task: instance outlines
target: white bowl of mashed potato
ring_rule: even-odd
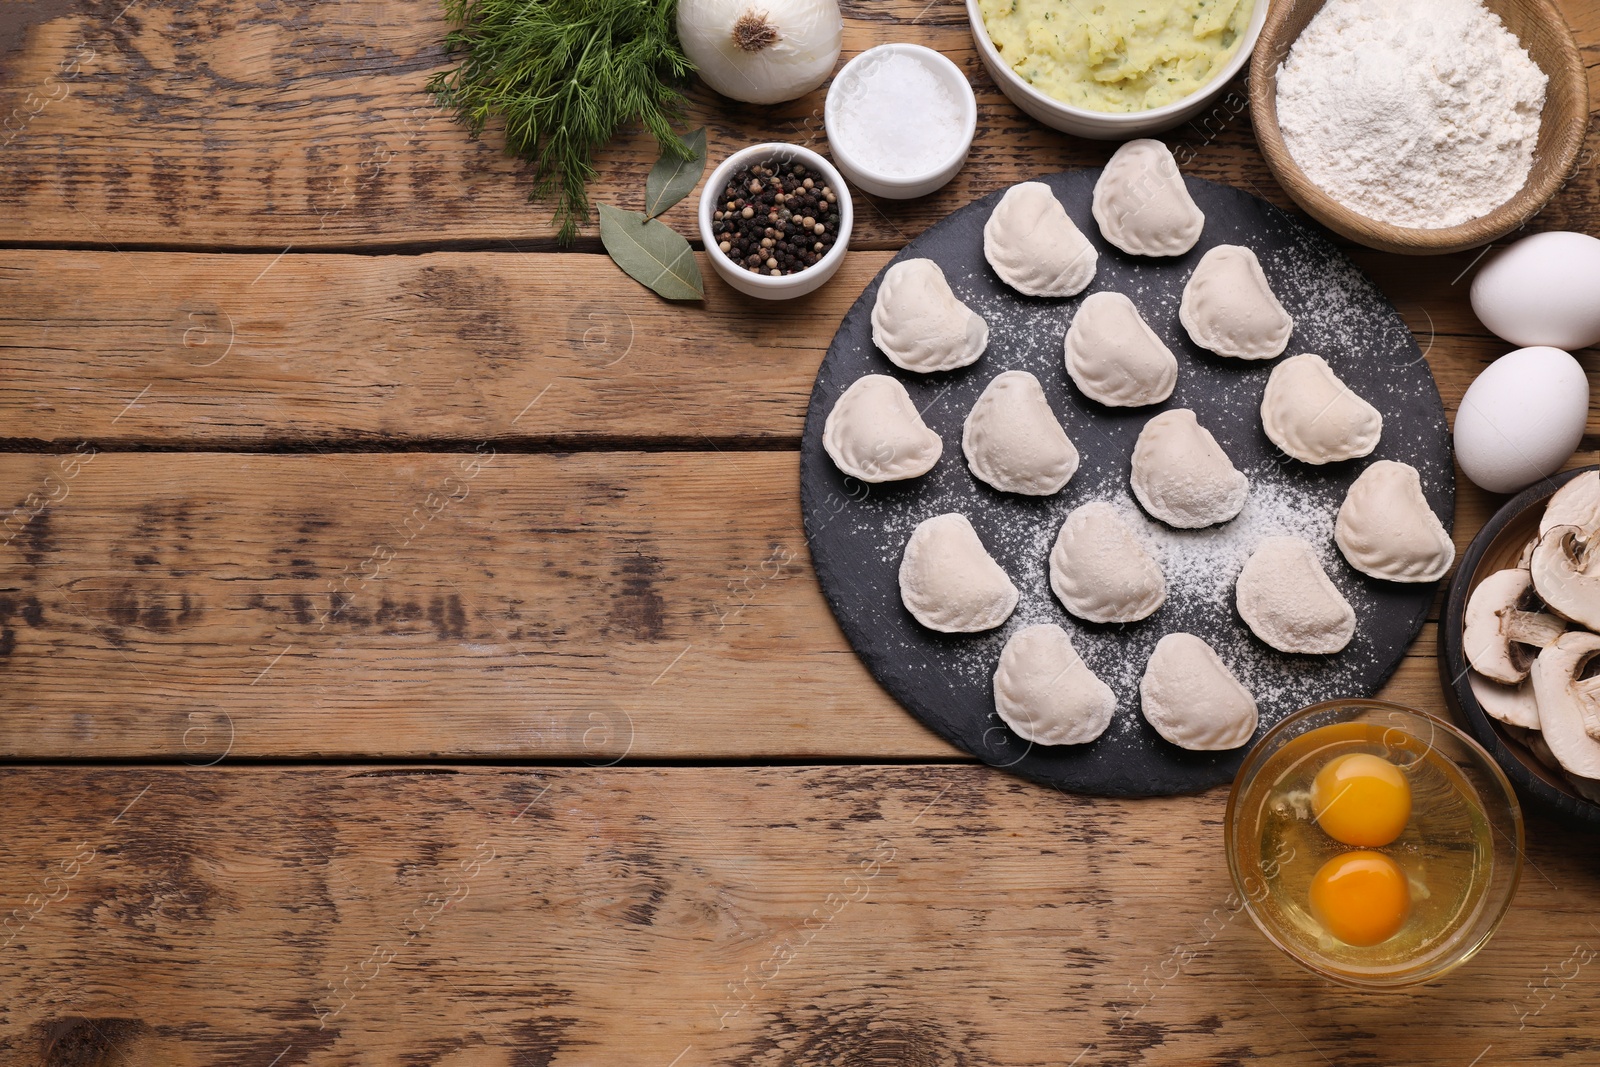
[[[993,80],[1018,107],[1047,126],[1081,136],[1103,139],[1123,139],[1157,133],[1191,120],[1206,110],[1248,61],[1267,16],[1268,0],[967,0],[968,15],[980,55]],[[1241,104],[1221,121],[1243,113],[1246,104],[1241,93]]]

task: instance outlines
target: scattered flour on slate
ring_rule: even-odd
[[[1372,623],[1414,613],[1417,601],[1355,572],[1341,557],[1331,536],[1342,492],[1367,461],[1313,469],[1282,456],[1260,435],[1258,406],[1274,361],[1245,365],[1195,353],[1177,319],[1182,290],[1172,262],[1131,259],[1102,251],[1101,274],[1088,292],[1111,288],[1127,294],[1183,367],[1172,402],[1132,412],[1103,409],[1074,393],[1063,371],[1061,343],[1082,299],[1045,301],[1022,298],[998,285],[977,257],[943,265],[955,294],[985,317],[991,334],[988,352],[976,366],[946,376],[898,374],[873,348],[864,316],[851,333],[849,319],[822,370],[839,391],[864,372],[898,376],[946,447],[937,468],[913,484],[873,488],[854,499],[807,503],[813,549],[872,564],[837,573],[869,575],[876,594],[834,584],[829,599],[873,639],[862,655],[897,696],[917,702],[890,682],[896,673],[937,680],[940,699],[954,699],[993,735],[1006,734],[992,708],[991,679],[1006,640],[1023,627],[1049,622],[1066,628],[1083,660],[1117,695],[1118,711],[1093,759],[1119,761],[1130,750],[1164,746],[1142,720],[1138,689],[1149,656],[1160,638],[1172,632],[1192,632],[1208,641],[1257,699],[1264,730],[1300,707],[1329,697],[1366,692],[1397,655],[1393,625],[1376,637]],[[1289,351],[1319,353],[1386,416],[1384,439],[1375,456],[1415,464],[1437,508],[1454,484],[1441,408],[1416,406],[1437,393],[1408,332],[1366,276],[1331,248],[1273,213],[1261,220],[1273,241],[1254,231],[1226,235],[1258,252],[1271,284],[1296,320]],[[1081,456],[1081,468],[1061,494],[1034,500],[993,492],[970,475],[961,446],[962,420],[984,385],[1002,370],[1027,370],[1040,379]],[[997,631],[948,639],[919,630],[899,603],[894,579],[906,541],[919,522],[947,511],[964,513],[1020,591],[1015,614]],[[1150,415],[1175,406],[1191,406],[1251,481],[1247,504],[1234,521],[1204,530],[1179,532],[1147,517],[1132,497],[1127,478],[1132,439]],[[1069,616],[1049,587],[1048,558],[1066,514],[1092,500],[1111,503],[1162,565],[1168,586],[1167,603],[1148,620],[1123,626],[1090,625]],[[1233,607],[1236,576],[1262,539],[1285,534],[1305,539],[1361,621],[1351,646],[1336,656],[1293,656],[1274,651],[1252,635]],[[1007,767],[1021,757],[1008,749],[987,751],[966,734],[968,748]],[[1219,219],[1208,220],[1208,245],[1221,236]],[[1209,780],[1223,782],[1231,772],[1224,761]],[[820,428],[807,423],[807,449]]]

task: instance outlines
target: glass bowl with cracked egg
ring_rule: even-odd
[[[1494,934],[1515,893],[1522,867],[1524,836],[1521,811],[1509,781],[1494,760],[1473,740],[1438,718],[1396,704],[1354,699],[1319,703],[1293,714],[1265,735],[1248,756],[1233,785],[1224,824],[1231,878],[1253,921],[1269,941],[1306,969],[1338,983],[1369,989],[1398,989],[1434,980],[1470,959]]]

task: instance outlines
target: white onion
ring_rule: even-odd
[[[769,105],[793,99],[818,87],[829,77],[840,54],[843,24],[837,0],[679,0],[678,31],[682,46],[703,80],[717,92],[739,101]]]

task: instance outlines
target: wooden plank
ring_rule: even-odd
[[[0,241],[48,245],[345,249],[356,245],[548,247],[550,209],[524,202],[532,182],[524,167],[502,155],[496,134],[476,144],[421,91],[430,73],[451,65],[438,46],[446,27],[437,0],[350,0],[337,4],[260,6],[236,0],[206,6],[203,19],[184,3],[84,1],[71,15],[44,4],[28,17],[39,18],[0,81],[5,166],[0,169]],[[961,66],[978,91],[980,132],[967,166],[944,191],[908,203],[862,198],[856,241],[859,248],[897,248],[953,209],[983,194],[1038,173],[1104,162],[1111,146],[1056,134],[1025,117],[997,91],[978,60],[959,0],[882,4],[857,0],[846,23],[846,56],[885,41],[911,40],[938,48]],[[1285,202],[1254,146],[1240,85],[1207,115],[1167,136],[1190,157],[1186,170]],[[706,124],[715,157],[757,141],[782,139],[822,146],[822,90],[780,107],[739,107],[697,87],[684,125]],[[655,149],[650,138],[634,131],[601,153],[595,197],[622,206],[637,206]],[[1592,230],[1600,221],[1600,193],[1592,162],[1536,223],[1536,227]],[[1591,60],[1600,60],[1600,14],[1587,0],[1559,0]],[[693,233],[692,199],[666,216],[681,232]]]
[[[747,301],[713,278],[703,307],[683,307],[652,298],[600,255],[445,253],[418,256],[224,255],[11,250],[0,253],[0,438],[43,446],[257,448],[290,444],[539,442],[582,447],[667,442],[797,446],[816,369],[849,305],[890,257],[888,253],[853,253],[837,280],[816,295],[789,303]],[[1483,332],[1467,302],[1472,255],[1409,261],[1367,252],[1356,259],[1395,302],[1426,352],[1451,410],[1481,368],[1510,347]],[[1600,389],[1590,423],[1600,429]]]
[[[975,767],[440,770],[434,769],[9,769],[0,842],[0,903],[9,913],[0,964],[0,1047],[7,1063],[161,1065],[433,1064],[439,1067],[583,1064],[780,1067],[820,1064],[1036,1065],[1397,1063],[1435,1065],[1592,1062],[1596,1047],[1594,865],[1560,831],[1534,819],[1519,897],[1499,934],[1474,960],[1442,981],[1389,998],[1337,989],[1299,970],[1258,935],[1229,885],[1220,843],[1224,793],[1160,801],[1083,801]]]
[[[6,689],[0,755],[23,758],[175,758],[197,763],[231,757],[518,757],[539,759],[952,757],[958,753],[917,724],[877,687],[843,639],[812,577],[797,505],[795,453],[506,455],[484,454],[252,455],[103,453],[81,458],[0,455],[0,500],[14,503],[0,552],[0,676]],[[1385,694],[1432,710],[1441,708],[1431,645],[1425,640]],[[1456,523],[1461,545],[1486,521],[1496,501],[1464,487]]]
[[[821,353],[847,308],[888,258],[886,253],[854,254],[832,286],[791,303],[750,302],[726,286],[703,264],[709,293],[702,307],[675,306],[650,295],[601,255],[454,253],[417,256],[268,256],[9,251],[0,253],[0,437],[69,444],[253,447],[286,442],[461,441],[553,440],[583,445],[675,439],[691,442],[797,441]]]
[[[0,555],[7,715],[0,719],[0,753],[102,757],[161,752],[209,759],[227,749],[234,755],[489,755],[607,760],[653,756],[821,754],[948,755],[954,752],[911,721],[878,690],[844,642],[811,579],[799,520],[795,455],[744,454],[506,456],[489,449],[464,455],[268,456],[97,454],[90,461],[0,456],[4,499],[22,501]],[[45,506],[28,522],[27,494],[37,492]]]

